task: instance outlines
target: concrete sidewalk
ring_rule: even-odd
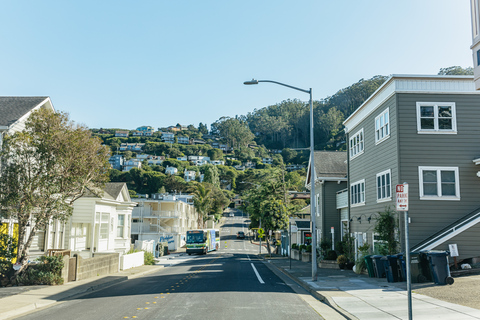
[[[26,286],[18,287],[0,288],[0,319],[9,319],[47,306],[66,299],[88,292],[107,287],[126,280],[138,277],[157,271],[170,264],[175,258],[185,255],[181,252],[168,255],[156,260],[157,265],[146,265],[118,272],[118,273],[72,282],[57,286]]]
[[[370,278],[366,275],[359,275],[350,270],[330,269],[318,268],[316,281],[312,281],[312,264],[294,260],[289,261],[288,257],[262,255],[267,265],[277,269],[287,275],[312,294],[332,307],[349,319],[408,319],[408,302],[406,289],[406,283],[388,283],[386,279]],[[473,308],[436,299],[426,295],[412,293],[413,319],[456,319],[480,319],[480,309]],[[427,285],[434,289],[447,290],[456,285],[448,286],[438,286],[432,283]],[[425,287],[427,284],[412,284],[412,292],[417,288]],[[470,292],[464,292],[463,299]]]

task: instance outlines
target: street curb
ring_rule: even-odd
[[[62,301],[83,295],[84,294],[92,292],[99,289],[101,287],[102,289],[113,285],[119,283],[145,275],[160,270],[164,268],[163,266],[158,266],[158,268],[152,268],[139,273],[135,273],[128,275],[122,276],[118,278],[95,285],[87,286],[83,289],[75,292],[75,287],[70,294],[66,294],[61,298],[54,300],[44,300],[24,306],[15,310],[8,311],[0,314],[0,320],[12,318],[18,316],[23,315],[34,310],[43,308]]]
[[[357,320],[358,318],[352,315],[338,306],[331,297],[325,296],[317,292],[316,290],[306,283],[293,276],[287,272],[283,269],[278,267],[270,262],[269,260],[262,256],[260,256],[263,260],[265,265],[274,267],[274,268],[290,278],[290,279],[303,288],[313,296],[317,299],[323,302],[335,310],[344,317],[349,320]]]

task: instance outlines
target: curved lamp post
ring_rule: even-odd
[[[317,280],[316,243],[316,231],[315,212],[316,214],[315,205],[316,207],[315,198],[315,186],[314,179],[315,181],[314,150],[314,138],[313,129],[314,125],[313,118],[313,110],[312,89],[307,90],[292,86],[282,83],[270,80],[258,80],[252,79],[252,80],[244,82],[244,85],[255,85],[261,82],[267,82],[277,84],[283,86],[309,94],[310,98],[309,105],[310,103],[310,171],[310,183],[311,187],[310,194],[311,219],[312,233],[312,280],[315,281]]]

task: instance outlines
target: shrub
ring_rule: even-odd
[[[386,207],[383,212],[378,212],[379,217],[376,220],[376,224],[374,230],[378,235],[380,240],[384,241],[386,245],[385,248],[387,252],[381,252],[381,254],[394,254],[397,250],[399,243],[396,236],[397,222],[396,214],[394,210],[390,207]]]
[[[312,245],[307,245],[305,249],[305,252],[307,252],[311,253],[312,251]]]
[[[153,253],[145,251],[144,252],[144,264],[147,265],[154,265],[155,263],[155,261]]]
[[[294,249],[298,249],[298,244],[294,243],[296,244],[292,244],[291,248]]]
[[[17,282],[26,285],[41,285],[39,284],[52,285],[63,284],[63,279],[61,276],[61,271],[64,266],[63,260],[63,256],[42,256],[37,259],[40,263],[35,265],[30,265],[17,277]]]
[[[344,255],[339,255],[337,258],[337,264],[346,264],[348,261],[347,257]]]
[[[305,244],[301,244],[299,247],[300,252],[302,252],[306,249],[306,245]]]

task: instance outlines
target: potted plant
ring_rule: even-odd
[[[337,264],[339,265],[340,269],[345,269],[346,265],[348,261],[347,257],[344,255],[339,255],[337,258]]]

